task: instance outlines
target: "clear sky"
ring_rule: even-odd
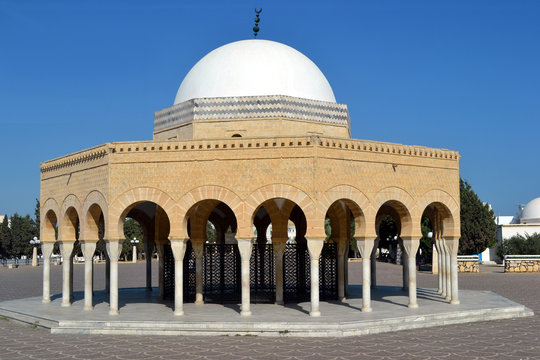
[[[497,215],[514,215],[518,203],[525,203],[540,195],[540,1],[530,0],[374,1],[202,1],[116,0],[90,1],[0,0],[0,214],[33,213],[35,198],[39,197],[40,162],[107,142],[152,139],[154,111],[173,105],[178,86],[192,66],[208,52],[223,44],[252,37],[254,6],[262,7],[260,38],[281,42],[296,48],[316,63],[329,80],[338,102],[348,104],[354,138],[447,148],[461,152],[461,176],[470,182],[483,201],[491,203]]]

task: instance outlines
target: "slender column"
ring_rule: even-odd
[[[137,249],[136,245],[133,245],[132,254],[132,263],[136,263],[137,261]]]
[[[402,290],[406,292],[409,288],[409,266],[408,257],[407,253],[404,248],[403,239],[399,238],[398,245],[401,251],[402,274]]]
[[[321,314],[319,308],[319,261],[321,252],[324,245],[324,238],[307,238],[307,245],[310,256],[310,280],[311,286],[310,290],[311,298],[311,305],[310,316],[315,317],[319,317]]]
[[[459,238],[446,238],[445,242],[449,251],[450,261],[450,275],[451,282],[450,289],[451,297],[450,304],[460,304],[458,290],[458,270],[457,257],[459,246]]]
[[[107,251],[105,247],[105,251],[104,253],[106,262],[105,280],[105,289],[107,293],[110,293],[110,259]]]
[[[441,275],[441,284],[442,282],[441,295],[445,298],[447,293],[446,283],[447,285],[446,276],[446,250],[445,248],[443,239],[439,239],[440,254],[441,262],[441,266],[439,270],[439,271]]]
[[[437,274],[439,273],[438,268],[439,267],[438,260],[438,249],[436,245],[436,241],[434,239],[432,247],[432,274]]]
[[[372,312],[371,303],[371,273],[371,263],[370,258],[372,251],[374,243],[374,238],[358,238],[357,241],[358,248],[362,257],[362,312]]]
[[[409,302],[408,307],[411,308],[417,308],[418,306],[417,302],[416,279],[416,253],[418,249],[420,241],[419,239],[403,239],[403,247],[407,255],[408,271]]]
[[[61,306],[66,307],[71,306],[70,289],[70,276],[72,265],[72,255],[74,244],[73,242],[60,241],[60,249],[63,259],[63,268],[62,297],[62,301]]]
[[[110,262],[110,306],[109,315],[119,315],[118,302],[118,260],[121,252],[122,246],[122,239],[117,239],[115,240],[106,240],[106,246]]]
[[[89,311],[93,309],[93,256],[95,251],[96,245],[96,241],[87,241],[83,240],[81,243],[81,250],[82,250],[85,262],[84,267],[85,271],[84,286],[84,310]]]
[[[203,264],[204,244],[204,240],[196,240],[192,239],[191,241],[195,256],[196,274],[195,278],[196,282],[196,293],[195,304],[204,304],[203,293]]]
[[[275,260],[275,276],[276,292],[276,296],[275,303],[280,305],[284,304],[283,289],[283,258],[286,245],[287,238],[282,239],[272,238],[274,256]]]
[[[54,242],[42,242],[41,244],[43,259],[43,296],[42,303],[50,303],[50,260],[51,256],[54,246]]]
[[[33,251],[32,262],[32,266],[35,267],[38,265],[37,256],[37,246],[33,245]]]
[[[174,315],[179,316],[184,315],[183,306],[183,261],[185,253],[187,243],[188,239],[171,239],[170,241],[175,263],[175,282]]]
[[[371,253],[370,262],[371,282],[371,289],[376,289],[377,287],[376,266],[376,260],[377,252],[379,241],[380,241],[378,237],[374,240],[374,242],[373,249]]]
[[[436,255],[437,256],[436,261],[437,265],[438,285],[438,291],[437,289],[438,294],[442,294],[443,292],[443,270],[442,257],[443,253],[441,249],[441,241],[438,237],[435,241],[435,247],[437,252]]]
[[[347,238],[339,238],[341,239],[336,239],[337,243],[337,269],[338,295],[338,299],[341,301],[345,300],[345,255],[348,248]]]
[[[73,282],[73,275],[74,267],[73,262],[74,258],[74,254],[72,251],[70,259],[70,263],[69,280],[69,295],[70,301],[73,301],[74,297],[73,292],[74,287]]]
[[[158,298],[163,301],[164,295],[164,245],[161,243],[156,243],[156,246],[158,254],[158,264],[159,262],[158,271]]]
[[[450,240],[444,239],[442,239],[443,246],[445,249],[445,266],[444,273],[445,271],[446,288],[446,292],[445,299],[449,301],[451,300],[451,266],[451,260],[450,249],[449,244],[450,246]]]
[[[240,254],[241,260],[241,275],[242,295],[241,316],[251,316],[250,305],[250,263],[252,242],[251,238],[237,238],[238,246]]]
[[[148,240],[144,242],[144,250],[146,257],[146,289],[149,291],[153,290],[152,289],[152,257],[154,246],[154,242],[150,239],[148,239]]]

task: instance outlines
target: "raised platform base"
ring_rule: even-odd
[[[82,293],[75,293],[75,300],[70,308],[60,307],[61,295],[55,295],[50,303],[43,304],[40,298],[19,299],[0,303],[0,315],[13,320],[49,329],[53,333],[151,335],[236,335],[324,337],[350,336],[471,322],[532,316],[533,312],[528,308],[488,291],[460,290],[460,305],[450,305],[433,289],[418,289],[418,309],[407,308],[408,294],[397,287],[380,287],[372,291],[373,296],[372,303],[373,313],[361,312],[361,286],[350,286],[350,297],[342,302],[321,302],[321,317],[314,318],[309,316],[309,303],[280,305],[264,304],[251,304],[252,315],[248,317],[240,316],[239,304],[212,304],[196,305],[192,303],[184,305],[184,316],[174,316],[171,302],[158,302],[155,288],[151,293],[143,288],[119,290],[120,315],[108,316],[107,294],[103,291],[95,292],[94,311],[83,311]]]

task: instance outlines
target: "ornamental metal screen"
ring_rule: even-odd
[[[241,298],[241,267],[240,256],[237,244],[205,244],[203,259],[203,294],[205,302],[214,303],[239,302]],[[286,244],[284,255],[283,266],[284,301],[288,303],[294,303],[310,301],[310,259],[306,244]],[[250,292],[251,302],[257,302],[270,303],[275,301],[275,262],[272,244],[263,245],[253,244],[250,262]],[[321,254],[319,268],[319,294],[320,300],[337,300],[337,247],[335,243],[329,242],[324,244]],[[184,302],[192,302],[195,298],[195,255],[190,242],[188,242],[183,264],[184,289]],[[174,299],[174,259],[170,245],[165,245],[164,250],[164,299]]]

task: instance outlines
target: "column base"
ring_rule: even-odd
[[[411,308],[418,308],[418,304],[416,303],[414,304],[408,304],[408,307]]]
[[[445,299],[447,301],[451,301],[451,297],[450,296],[446,296]]]
[[[109,315],[119,315],[119,311],[114,309],[110,309],[109,311]]]
[[[309,315],[312,317],[320,317],[321,315],[320,311],[311,311]]]
[[[458,300],[452,300],[451,299],[450,304],[456,305],[460,304],[460,301]]]
[[[196,300],[194,303],[194,304],[199,305],[204,305],[204,300]]]
[[[93,306],[88,306],[90,307],[84,306],[83,310],[86,311],[91,311],[93,310]]]
[[[244,311],[243,309],[240,313],[241,316],[251,316],[252,314],[250,310]]]
[[[362,312],[372,312],[372,308],[370,306],[366,307],[363,306],[361,309]]]
[[[176,311],[175,309],[174,314],[176,316],[182,316],[184,315],[184,311],[182,310],[180,310]]]
[[[342,302],[346,301],[347,299],[344,295],[343,297],[339,297],[338,300]]]
[[[275,304],[278,305],[284,305],[284,301],[275,301]]]
[[[63,307],[70,307],[71,305],[71,303],[67,302],[69,303],[66,303],[62,302],[61,305]]]
[[[46,304],[44,303],[50,303],[51,302],[50,298],[44,298],[42,299],[42,303]]]

